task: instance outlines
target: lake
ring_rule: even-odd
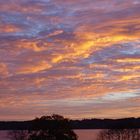
[[[96,140],[98,133],[102,130],[96,129],[92,130],[94,129],[84,129],[82,130],[75,130],[75,132],[78,136],[78,140]]]
[[[118,133],[120,138],[120,136],[122,137],[123,135],[123,138],[121,139],[126,140],[135,140],[133,139],[139,140],[140,136],[140,129],[129,129],[121,130],[117,129],[119,130],[114,130],[112,131],[111,129],[111,133],[109,133],[107,132],[106,134],[112,137],[112,133],[114,135],[114,139],[116,139],[116,135],[118,138]],[[78,129],[80,130],[74,130],[74,131],[78,136],[78,140],[97,140],[97,137],[100,132],[106,132],[106,129],[105,131],[101,129],[82,129],[84,130]],[[8,135],[7,135],[9,131],[0,131],[0,140],[10,140],[12,139],[8,138]]]
[[[96,140],[96,137],[100,130],[91,130],[93,129],[88,130],[84,129],[85,130],[74,130],[75,132],[78,136],[78,140]],[[0,131],[0,140],[10,140],[7,136],[8,131]]]

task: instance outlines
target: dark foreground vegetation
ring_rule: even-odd
[[[107,130],[104,130],[100,132],[97,138],[97,140],[140,140],[140,130],[138,129],[111,129]]]

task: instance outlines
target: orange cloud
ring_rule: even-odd
[[[9,25],[11,24],[7,25],[9,24],[5,25],[0,25],[0,32],[3,33],[8,33],[17,32],[21,31],[21,29],[13,25]]]
[[[9,75],[9,71],[7,65],[4,63],[0,63],[0,76],[3,77],[7,77]]]
[[[121,59],[117,59],[116,61],[122,63],[140,63],[140,58],[125,58]],[[138,67],[138,66],[137,65],[137,67]]]
[[[19,68],[18,72],[16,73],[19,74],[27,74],[40,72],[51,68],[51,65],[49,64],[45,61],[40,61],[42,62],[38,62],[38,63],[33,65],[33,64],[23,67]]]
[[[43,46],[39,45],[39,42],[35,41],[28,41],[24,40],[26,41],[21,41],[16,43],[17,46],[22,49],[27,49],[32,50],[36,52],[38,52],[43,51],[47,49],[47,43],[44,45]]]

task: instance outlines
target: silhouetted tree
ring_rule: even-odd
[[[104,130],[99,133],[97,140],[140,140],[140,133],[139,129],[107,129],[109,130]]]
[[[63,117],[64,116],[57,115],[53,115],[51,116],[43,116],[40,118],[36,118],[32,123],[32,129],[30,130],[16,131],[12,131],[10,134],[12,140],[77,140],[77,136],[71,128],[70,125],[70,120]]]

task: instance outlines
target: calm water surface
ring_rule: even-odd
[[[93,129],[84,129],[82,130],[74,130],[75,132],[78,136],[78,140],[96,140],[98,133],[102,130],[97,129],[91,130]]]

